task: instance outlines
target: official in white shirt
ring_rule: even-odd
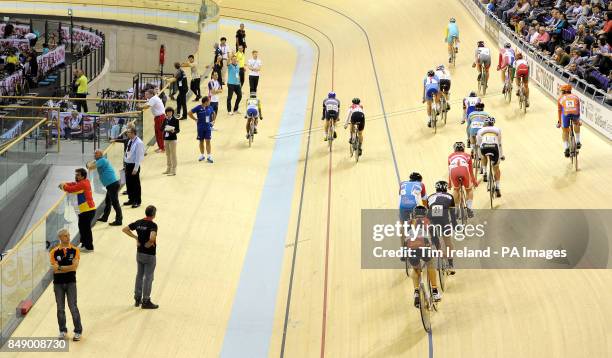
[[[147,103],[140,106],[141,109],[151,109],[152,114],[154,118],[155,136],[158,147],[155,152],[162,152],[165,150],[164,145],[164,134],[160,127],[165,119],[165,110],[164,105],[162,101],[156,93],[155,89],[150,89],[145,92],[145,98],[147,99]]]
[[[127,206],[132,206],[132,208],[136,208],[140,206],[142,201],[141,198],[141,186],[139,174],[140,174],[140,166],[144,158],[144,153],[145,151],[144,144],[141,139],[137,136],[136,129],[132,127],[130,127],[127,132],[128,138],[127,148],[124,159],[125,165],[126,184],[128,195],[128,201],[123,204]]]
[[[257,92],[257,88],[259,80],[260,72],[262,64],[260,59],[258,59],[258,51],[254,50],[252,53],[252,58],[248,60],[247,64],[250,71],[249,76],[249,81],[250,93]]]

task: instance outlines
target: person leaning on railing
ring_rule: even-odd
[[[101,222],[107,222],[109,217],[112,205],[115,212],[115,220],[108,225],[113,226],[118,226],[122,225],[122,212],[118,197],[120,188],[120,182],[113,167],[108,159],[106,158],[101,150],[96,150],[94,154],[95,161],[88,163],[88,169],[92,170],[97,169],[100,180],[106,189],[105,204],[103,215],[97,220]]]
[[[78,223],[80,239],[82,250],[92,251],[94,250],[93,241],[93,236],[91,226],[95,213],[96,209],[92,193],[90,181],[87,178],[87,170],[83,168],[79,168],[75,170],[75,182],[65,182],[60,184],[59,188],[64,191],[71,194],[75,194],[77,198],[77,203],[79,212],[78,217]]]

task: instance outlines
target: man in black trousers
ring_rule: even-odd
[[[131,127],[127,130],[128,140],[127,148],[124,159],[125,165],[126,186],[129,200],[123,204],[135,208],[140,206],[142,201],[141,198],[141,187],[139,173],[140,175],[140,166],[144,158],[144,144],[141,139],[137,136],[135,128]]]

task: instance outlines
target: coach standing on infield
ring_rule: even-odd
[[[57,246],[50,251],[50,262],[53,273],[53,282],[54,290],[57,306],[57,317],[59,328],[59,339],[65,339],[67,334],[65,307],[65,300],[67,298],[74,325],[74,332],[73,341],[79,341],[82,333],[82,328],[80,315],[77,304],[76,272],[80,258],[80,253],[79,249],[71,244],[70,239],[70,235],[67,229],[60,229],[57,234],[60,242]]]
[[[135,286],[134,298],[136,307],[140,306],[144,309],[156,309],[160,306],[151,302],[150,298],[156,263],[156,251],[157,225],[153,221],[156,215],[156,207],[151,205],[145,209],[145,218],[134,222],[123,228],[123,232],[127,235],[135,239],[137,243],[137,272]],[[137,231],[136,235],[131,231]]]
[[[123,204],[127,206],[132,206],[132,208],[136,208],[140,206],[142,201],[141,198],[140,167],[141,162],[144,160],[144,144],[141,139],[137,136],[135,127],[131,127],[127,130],[128,140],[127,147],[124,158],[125,166],[126,185],[128,194],[128,201]]]

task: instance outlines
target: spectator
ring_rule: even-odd
[[[94,251],[93,238],[91,228],[92,222],[94,218],[96,209],[92,194],[90,181],[87,178],[87,171],[83,168],[75,169],[75,182],[62,183],[58,186],[63,191],[76,195],[79,214],[78,217],[78,225],[81,245],[83,251]]]
[[[190,111],[189,117],[197,122],[197,139],[199,142],[200,156],[197,160],[202,161],[206,158],[208,163],[213,163],[211,148],[211,143],[212,127],[214,126],[214,122],[216,118],[215,113],[210,104],[210,100],[208,96],[202,97],[202,104],[197,106]],[[204,154],[204,144],[206,147],[206,152],[208,155],[207,159]],[[194,116],[194,112],[198,117]]]
[[[247,49],[246,40],[246,33],[244,29],[244,25],[245,24],[241,23],[236,33],[236,51],[238,51],[240,46],[242,46],[243,50],[243,51]]]
[[[82,98],[82,100],[78,100],[76,104],[77,106],[77,111],[82,112],[88,112],[87,100],[86,100],[88,89],[88,79],[80,68],[77,72],[77,78],[75,83],[77,87],[76,92],[76,98]]]
[[[227,85],[228,89],[227,104],[227,110],[230,115],[232,115],[236,112],[238,112],[239,105],[242,97],[239,75],[239,69],[237,61],[236,56],[232,56],[231,61],[228,67],[228,74]],[[237,97],[232,111],[231,101],[234,93],[235,93]]]
[[[64,122],[64,132],[66,140],[71,140],[74,132],[80,135],[82,132],[81,128],[82,124],[82,118],[81,114],[77,111],[73,110],[70,117],[66,118]]]
[[[13,36],[14,30],[14,26],[11,24],[6,24],[4,31],[3,38],[6,39],[10,38]]]
[[[215,62],[213,66],[213,73],[217,73],[217,79],[221,85],[221,86],[225,84],[223,81],[222,75],[223,67],[224,67],[223,63],[223,59],[221,55],[218,55]]]
[[[179,62],[175,62],[174,65],[176,72],[174,76],[171,80],[171,82],[176,82],[178,89],[178,95],[176,99],[177,105],[177,116],[181,119],[187,119],[187,111],[186,98],[188,90],[187,83],[187,78]],[[181,118],[181,108],[183,113]]]
[[[497,18],[502,18],[505,11],[507,11],[514,7],[515,3],[516,5],[517,0],[501,0],[501,2],[497,8],[496,13]]]
[[[118,226],[122,225],[122,212],[119,200],[120,181],[117,175],[109,160],[105,158],[101,150],[96,150],[94,154],[95,161],[90,162],[88,165],[88,169],[92,170],[97,169],[97,170],[101,183],[106,187],[105,204],[103,215],[97,220],[101,222],[107,222],[111,211],[111,205],[115,212],[115,220],[108,225],[113,226]]]
[[[243,87],[245,78],[245,66],[246,60],[243,46],[241,44],[239,47],[238,45],[238,50],[235,55],[238,63],[239,69],[239,75],[241,89]]]
[[[530,26],[528,33],[525,37],[524,40],[529,43],[533,45],[537,44],[536,43],[537,38],[539,35],[536,27]]]
[[[491,13],[494,13],[496,8],[495,5],[495,0],[489,0],[487,6],[487,11]]]
[[[141,139],[137,136],[136,129],[132,127],[130,127],[127,132],[128,138],[127,148],[124,159],[125,165],[126,184],[128,195],[128,201],[123,204],[135,208],[140,206],[142,201],[141,197],[140,168],[141,164],[144,159],[144,144]]]
[[[557,47],[555,51],[554,59],[557,65],[564,67],[568,65],[570,61],[570,56],[566,53],[562,47]]]
[[[228,70],[229,60],[230,57],[229,48],[227,44],[227,40],[224,36],[220,38],[220,43],[219,47],[221,51],[222,54],[223,64],[226,69],[226,71]],[[218,78],[222,79],[228,77],[226,76],[221,76]],[[222,82],[222,84],[226,84],[224,83]]]
[[[190,88],[196,97],[193,101],[199,101],[201,97],[200,84],[200,77],[194,55],[188,55],[188,62],[182,64],[183,67],[189,67],[191,70],[191,77]]]
[[[11,49],[12,50],[9,50],[8,54],[5,60],[5,69],[9,75],[16,71],[19,63],[19,59],[15,51]],[[6,32],[6,28],[5,26],[5,30]]]
[[[219,96],[222,92],[221,86],[217,80],[218,74],[217,72],[212,72],[210,81],[208,83],[208,87],[209,93],[208,95],[210,99],[210,104],[214,111],[216,116],[218,112],[218,106]]]
[[[605,23],[604,24],[602,28],[603,29],[596,34],[600,35],[605,35],[603,34],[609,35],[612,29],[612,11],[608,11],[604,16]]]
[[[158,147],[155,152],[163,152],[165,149],[163,139],[163,133],[161,130],[161,126],[164,119],[164,105],[162,101],[156,93],[155,89],[148,89],[145,93],[145,97],[147,100],[146,104],[140,106],[140,108],[145,110],[150,108],[154,118],[155,136]]]
[[[254,50],[252,53],[252,58],[248,62],[248,67],[250,71],[249,76],[249,84],[250,92],[257,92],[258,83],[262,64],[260,59],[258,59],[258,51]]]
[[[50,50],[49,49],[49,45],[47,43],[43,43],[42,48],[42,53],[43,55],[47,54]]]
[[[157,309],[159,306],[151,301],[152,283],[154,279],[154,272],[156,265],[156,244],[158,227],[154,220],[156,216],[156,207],[151,205],[145,209],[145,218],[134,222],[123,228],[123,232],[127,235],[135,239],[137,244],[137,270],[134,293],[135,307],[139,306],[143,309]],[[135,236],[132,231],[137,231]]]
[[[177,156],[176,148],[177,142],[177,135],[180,131],[179,120],[174,115],[174,109],[168,106],[165,110],[165,118],[161,126],[161,129],[164,134],[164,141],[166,149],[167,167],[166,171],[162,173],[171,176],[176,176]]]
[[[66,298],[72,316],[74,328],[74,332],[73,341],[79,341],[82,334],[82,327],[80,315],[77,303],[76,272],[80,259],[80,253],[79,248],[72,245],[70,241],[70,235],[67,229],[60,229],[57,234],[59,244],[51,250],[49,254],[51,267],[53,271],[53,285],[57,308],[57,317],[59,328],[59,339],[66,339],[67,332],[66,321],[65,304]]]
[[[115,140],[120,138],[125,122],[124,118],[119,118],[116,124],[114,124],[111,128],[110,133],[110,137],[111,141]]]
[[[222,56],[222,52],[219,46],[219,45],[220,44],[215,42],[213,46],[214,50],[213,64],[214,63],[215,63],[218,56]]]
[[[538,30],[538,35],[534,44],[538,46],[541,50],[545,50],[547,47],[548,43],[550,40],[550,36],[547,31],[546,33],[546,29],[544,26],[540,26]]]

